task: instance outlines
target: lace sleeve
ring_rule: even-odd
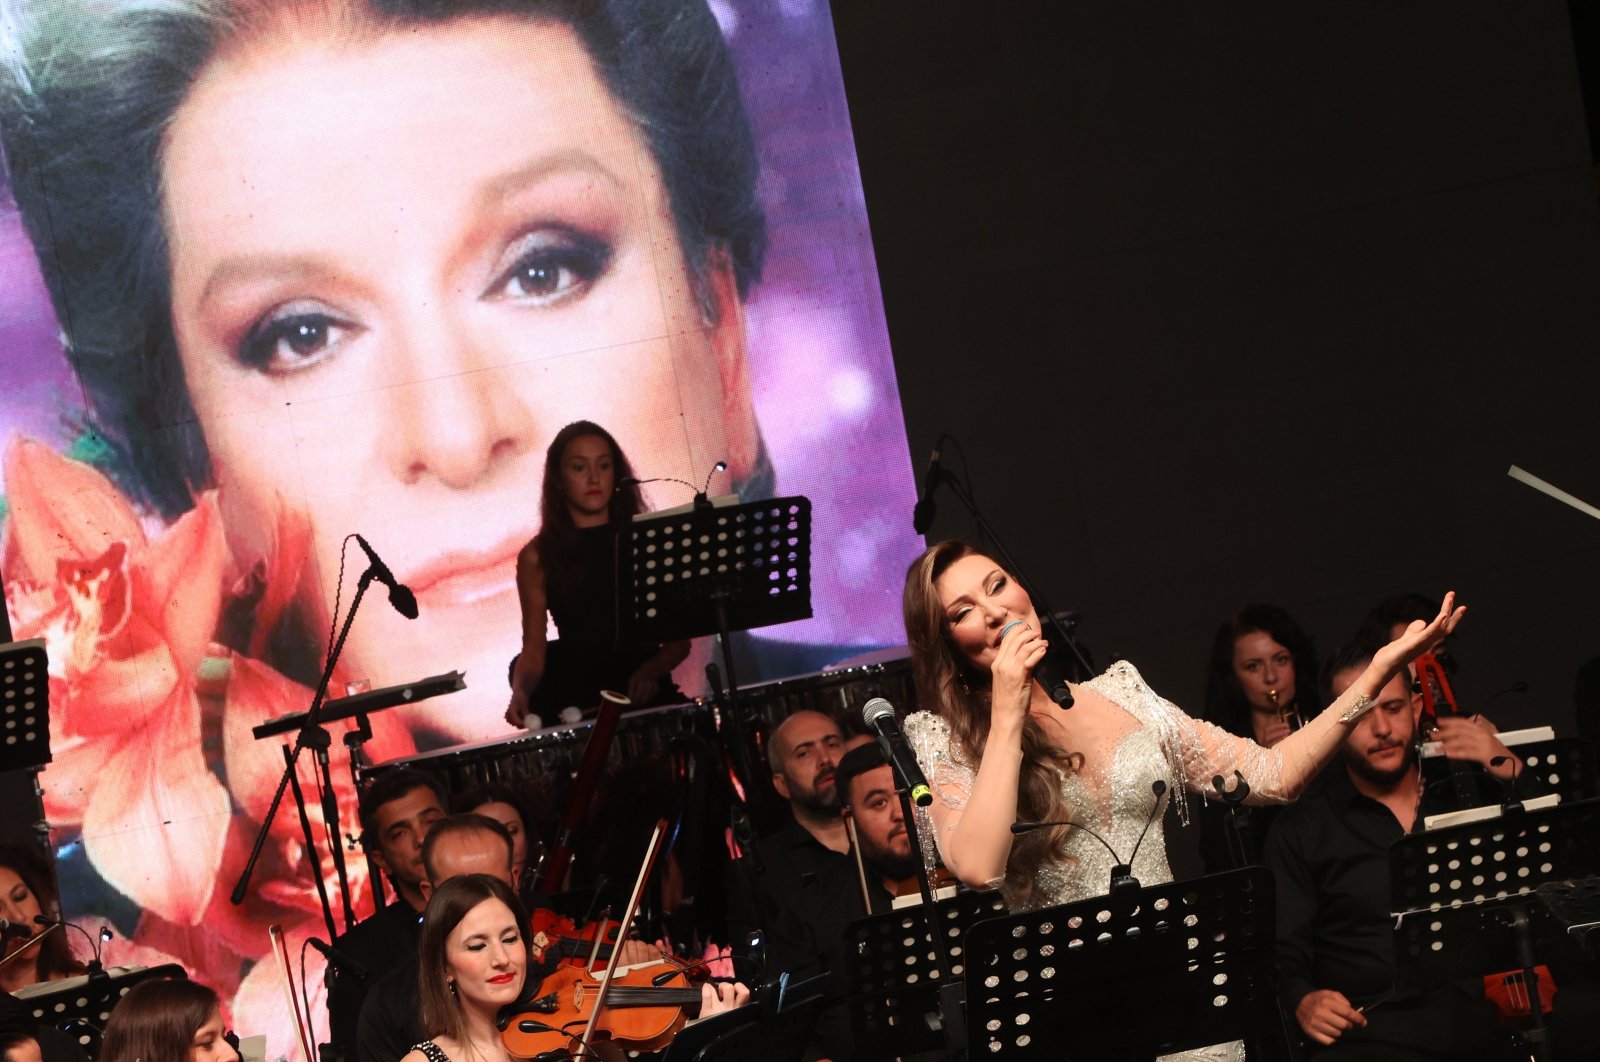
[[[1246,804],[1285,803],[1294,800],[1337,749],[1342,736],[1336,712],[1330,707],[1295,734],[1269,749],[1204,720],[1195,719],[1152,690],[1130,663],[1120,661],[1105,675],[1128,696],[1122,703],[1158,730],[1173,770],[1185,788],[1209,800],[1219,797],[1212,780],[1219,776],[1231,787],[1235,770],[1243,776],[1251,788]],[[1179,806],[1187,822],[1187,809]]]
[[[935,803],[928,808],[916,808],[915,813],[924,863],[931,871],[941,859],[952,870],[958,869],[946,853],[945,844],[949,834],[960,821],[961,815],[971,797],[977,772],[953,751],[948,723],[941,718],[924,710],[907,717],[904,727],[908,742],[913,750],[935,796]]]

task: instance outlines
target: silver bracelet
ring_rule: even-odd
[[[1375,702],[1372,698],[1364,694],[1358,694],[1353,702],[1341,714],[1339,721],[1344,724],[1353,724],[1373,706]]]

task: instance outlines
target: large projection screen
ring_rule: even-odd
[[[336,602],[346,605],[364,560],[353,546],[341,573],[341,542],[360,531],[418,592],[422,616],[408,622],[371,594],[357,619],[334,682],[390,685],[460,668],[469,690],[376,718],[375,759],[505,734],[506,667],[520,640],[513,557],[536,530],[544,451],[560,426],[584,418],[611,429],[641,476],[701,481],[723,459],[711,493],[805,494],[815,502],[815,618],[752,635],[753,679],[782,677],[900,641],[899,580],[921,542],[911,534],[912,477],[829,9],[823,0],[616,0],[595,3],[380,0],[366,4],[100,0],[6,0],[4,12],[6,198],[0,232],[5,597],[16,637],[49,640],[55,762],[42,775],[67,916],[113,926],[108,962],[176,959],[231,1000],[234,1025],[289,1045],[264,926],[283,922],[293,944],[322,925],[292,811],[280,815],[247,905],[226,898],[283,764],[278,745],[249,739],[253,724],[307,707]],[[645,488],[653,508],[685,503],[688,489],[662,482]],[[708,651],[700,645],[677,676],[694,693]],[[356,830],[353,792],[339,790],[346,831]],[[349,786],[336,734],[334,776]],[[359,902],[371,887],[357,858]]]

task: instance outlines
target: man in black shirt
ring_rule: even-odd
[[[738,951],[753,930],[772,928],[778,914],[788,906],[795,892],[828,867],[849,867],[848,844],[834,775],[845,743],[839,725],[827,716],[810,710],[793,713],[773,732],[767,748],[775,789],[789,802],[793,818],[784,827],[758,840],[759,869],[747,858],[729,864],[726,878],[728,937]]]
[[[875,741],[847,752],[837,766],[837,788],[844,806],[855,821],[867,886],[867,898],[862,893],[861,878],[851,858],[821,867],[791,893],[771,928],[768,957],[770,969],[790,972],[792,981],[824,973],[830,974],[829,999],[836,1000],[823,1010],[804,1058],[844,1060],[852,1056],[849,1013],[844,1000],[847,991],[845,933],[851,922],[892,909],[892,885],[915,874],[918,855],[911,850],[892,771]]]
[[[335,940],[337,951],[353,959],[368,971],[365,979],[343,971],[330,970],[328,1001],[330,1038],[348,1060],[358,1057],[358,1023],[364,999],[375,980],[400,963],[416,965],[421,912],[424,907],[422,845],[430,826],[445,815],[445,797],[435,780],[420,771],[402,768],[381,774],[362,794],[360,812],[362,843],[398,893],[397,899]]]
[[[1340,760],[1330,765],[1309,793],[1280,816],[1265,846],[1265,861],[1278,879],[1278,965],[1281,997],[1321,1060],[1500,1059],[1506,1042],[1477,982],[1401,998],[1393,992],[1395,966],[1387,850],[1415,826],[1422,796],[1413,742],[1419,706],[1404,672],[1384,687],[1375,704],[1348,732]],[[1510,755],[1487,721],[1443,720],[1436,735],[1450,758],[1475,761],[1506,775],[1520,766],[1513,758],[1495,768],[1488,761]],[[1332,700],[1344,691],[1369,663],[1372,649],[1358,644],[1339,650],[1324,669]]]

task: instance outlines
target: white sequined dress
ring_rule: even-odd
[[[1284,764],[1280,751],[1267,749],[1189,716],[1154,692],[1131,664],[1121,661],[1085,685],[1122,708],[1128,714],[1127,726],[1113,733],[1104,748],[1076,750],[1085,753],[1085,769],[1065,775],[1061,786],[1073,819],[1091,826],[1119,853],[1133,852],[1154,804],[1153,783],[1158,777],[1168,784],[1162,803],[1177,799],[1181,821],[1188,823],[1187,789],[1213,797],[1212,779],[1218,775],[1231,779],[1236,768],[1250,781],[1253,803],[1290,799],[1283,786]],[[1065,858],[1041,866],[1031,900],[1021,905],[1001,879],[990,883],[1004,892],[1013,911],[1058,905],[1106,894],[1113,861],[1111,854],[1089,834],[1076,829],[1067,835]],[[970,796],[978,767],[952,747],[949,728],[942,717],[919,711],[906,719],[905,732],[938,799],[954,811],[963,808]],[[1157,815],[1131,866],[1135,877],[1148,886],[1174,880],[1167,860],[1161,816]],[[1176,1060],[1244,1060],[1243,1044],[1228,1044],[1163,1057]],[[922,838],[935,837],[942,853],[944,838],[925,821]]]

